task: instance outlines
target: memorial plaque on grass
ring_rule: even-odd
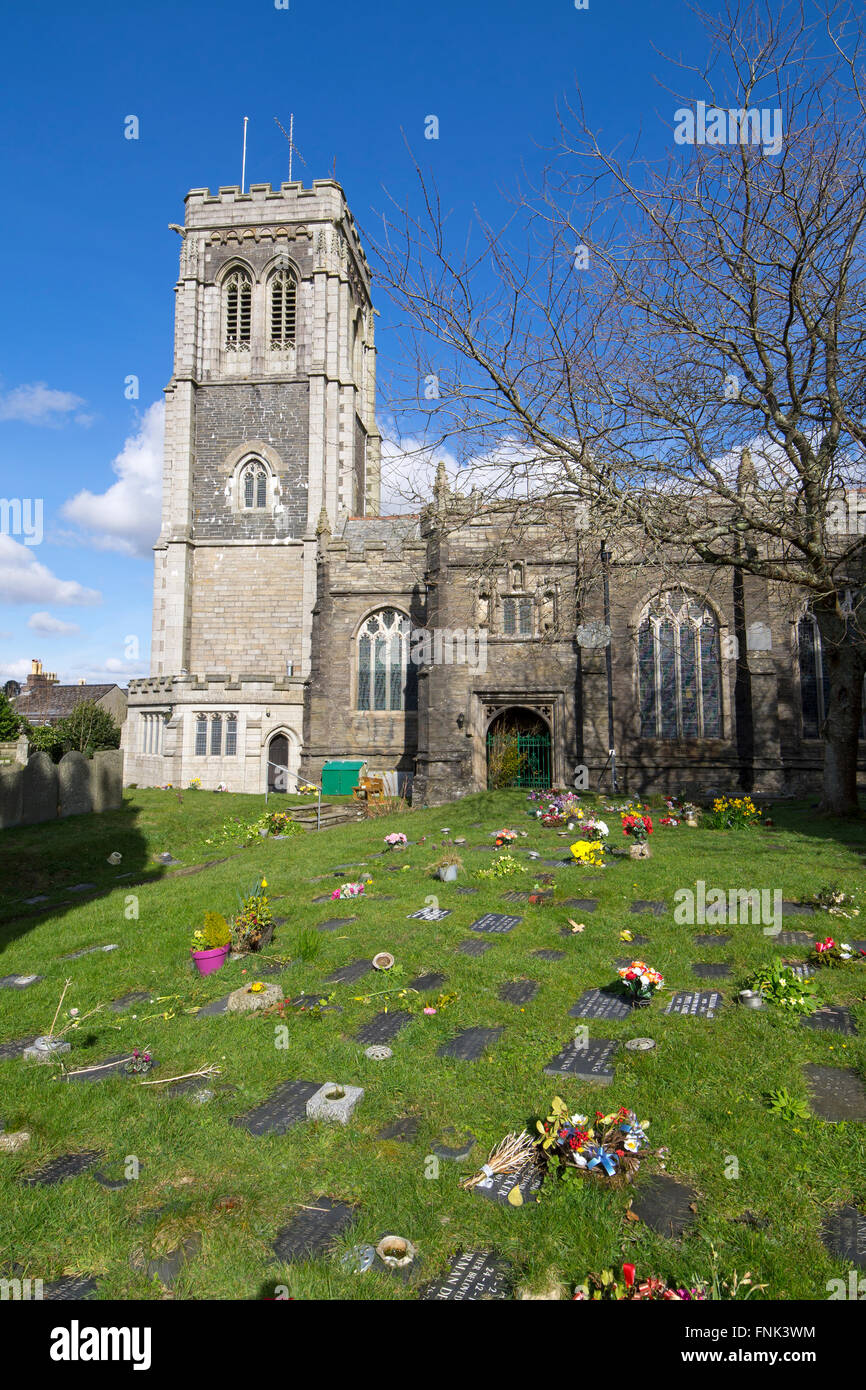
[[[633,1008],[623,994],[615,989],[608,990],[595,988],[586,991],[572,1008],[568,1011],[570,1017],[576,1018],[621,1020],[632,1016]]]
[[[614,1040],[598,1038],[586,1040],[572,1039],[544,1068],[544,1075],[565,1075],[606,1085],[612,1082],[615,1074],[611,1061],[621,1044]]]
[[[407,920],[419,919],[429,921],[438,921],[452,914],[452,910],[439,908],[426,907],[407,915]]]
[[[51,1186],[64,1182],[82,1174],[106,1157],[102,1150],[87,1150],[76,1153],[62,1155],[49,1161],[33,1172],[21,1178],[21,1183],[26,1186]]]
[[[42,1299],[53,1301],[76,1301],[90,1299],[97,1293],[97,1281],[89,1275],[69,1275],[43,1285]]]
[[[786,946],[801,945],[808,945],[813,944],[814,940],[813,934],[796,931],[781,931],[770,938],[773,943]]]
[[[835,1123],[847,1121],[866,1122],[866,1093],[858,1073],[852,1069],[809,1064],[802,1069],[810,1092],[813,1111],[822,1119]]]
[[[447,978],[443,973],[432,972],[417,977],[408,983],[408,987],[417,991],[422,992],[438,989],[445,983]]]
[[[474,894],[479,891],[477,887],[462,886],[458,886],[455,891],[460,894],[465,895]]]
[[[379,1014],[361,1028],[355,1035],[355,1041],[365,1046],[369,1045],[390,1042],[411,1021],[412,1015],[407,1011],[398,1010]]]
[[[582,913],[591,913],[597,910],[598,906],[598,900],[581,898],[568,898],[560,904],[563,907],[580,911]]]
[[[199,1008],[196,1018],[218,1016],[226,1013],[230,996],[228,995],[212,1001]]]
[[[279,1261],[286,1263],[301,1261],[327,1251],[337,1238],[350,1228],[357,1221],[358,1211],[354,1205],[322,1196],[299,1210],[289,1225],[279,1231],[272,1247]]]
[[[714,963],[698,962],[700,963],[693,963],[691,967],[692,971],[696,976],[704,978],[730,978],[732,972],[730,964],[722,962]]]
[[[198,1253],[201,1247],[202,1239],[199,1232],[190,1232],[176,1248],[164,1253],[154,1254],[152,1259],[141,1253],[131,1256],[130,1262],[134,1268],[139,1268],[148,1280],[156,1279],[165,1286],[171,1287],[176,1279],[184,1263]]]
[[[531,980],[522,980],[507,983],[501,986],[498,997],[501,1001],[521,1006],[528,1004],[535,998],[539,988],[538,982]]]
[[[630,912],[633,914],[651,914],[657,918],[663,916],[666,910],[666,904],[664,901],[652,900],[637,900],[630,905]]]
[[[257,1137],[266,1134],[282,1135],[295,1124],[306,1120],[306,1102],[320,1090],[323,1083],[300,1080],[281,1083],[265,1102],[245,1113],[232,1118],[231,1123],[238,1127],[244,1128],[252,1135]]]
[[[463,1061],[478,1061],[488,1047],[494,1044],[504,1030],[500,1028],[473,1027],[464,1031],[441,1045],[437,1050],[437,1056],[448,1057]]]
[[[478,1140],[470,1131],[460,1134],[452,1127],[448,1127],[443,1133],[442,1140],[432,1145],[432,1153],[437,1157],[445,1161],[459,1162],[468,1158]]]
[[[674,994],[664,1011],[666,1015],[676,1014],[684,1016],[699,1017],[712,1020],[722,1004],[722,997],[717,991],[682,991]]]
[[[503,934],[509,932],[524,919],[519,916],[511,916],[495,913],[486,913],[470,925],[469,929],[481,933]]]
[[[101,952],[110,952],[120,948],[117,944],[107,944],[103,945],[96,945],[80,949],[74,952],[63,955],[59,959],[66,960],[72,960],[80,958],[89,954]]]
[[[827,1030],[851,1036],[858,1034],[858,1027],[850,1009],[844,1006],[826,1005],[817,1009],[813,1014],[801,1016],[801,1025],[816,1030]]]
[[[114,1012],[122,1012],[136,1004],[143,1003],[150,1000],[152,997],[151,993],[146,991],[133,991],[113,1001],[110,1006]]]
[[[513,1281],[509,1265],[494,1253],[470,1251],[457,1255],[452,1262],[448,1274],[442,1282],[433,1285],[424,1292],[423,1299],[430,1301],[503,1301],[512,1299]]]
[[[397,1120],[380,1131],[377,1137],[381,1140],[387,1140],[399,1142],[412,1143],[416,1139],[419,1123],[418,1118],[414,1116],[409,1116]]]
[[[721,946],[725,945],[731,940],[731,936],[726,934],[699,934],[695,936],[695,941],[698,946],[707,947]]]
[[[369,959],[357,959],[336,970],[325,978],[327,983],[354,983],[371,971],[372,965]]]
[[[43,977],[35,974],[31,975],[26,975],[22,974],[16,975],[14,974],[0,977],[0,988],[23,989],[41,980]]]
[[[530,895],[528,891],[515,890],[511,890],[502,894],[503,901],[511,903],[519,903],[528,902]]]
[[[25,1049],[31,1046],[36,1040],[37,1034],[24,1038],[10,1041],[0,1044],[0,1061],[21,1057]]]
[[[854,1206],[849,1204],[844,1206],[829,1214],[825,1220],[821,1232],[821,1238],[828,1252],[839,1260],[866,1270],[866,1216]]]
[[[467,939],[460,943],[457,948],[458,952],[470,956],[479,957],[491,949],[494,943],[473,939]]]
[[[644,1224],[658,1234],[670,1238],[678,1238],[695,1222],[697,1214],[692,1208],[696,1203],[696,1194],[693,1189],[667,1176],[657,1174],[641,1184],[632,1203],[632,1209]]]
[[[475,1185],[470,1191],[507,1207],[538,1203],[538,1193],[543,1183],[543,1175],[536,1167],[522,1176],[513,1174],[498,1174]],[[518,1187],[522,1198],[522,1203],[509,1202],[509,1194]]]
[[[354,916],[351,917],[327,919],[316,924],[317,930],[330,932],[338,930],[347,926],[358,919]]]
[[[801,903],[793,901],[782,900],[782,913],[783,917],[806,916],[813,916],[817,910],[814,905]]]
[[[290,1006],[303,1012],[311,1012],[317,1010],[321,1013],[342,1013],[341,1007],[333,1002],[328,1002],[330,996],[317,993],[303,993],[290,1000]]]
[[[65,1074],[63,1080],[71,1082],[101,1082],[108,1079],[119,1077],[130,1079],[130,1074],[127,1070],[127,1065],[132,1059],[132,1053],[114,1055],[90,1066],[76,1069]]]
[[[811,978],[814,974],[814,968],[805,962],[795,961],[785,961],[784,963],[787,970],[797,979],[804,979]]]
[[[548,961],[558,961],[565,958],[566,953],[562,951],[544,948],[531,952],[534,957]]]

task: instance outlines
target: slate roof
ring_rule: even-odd
[[[23,689],[13,702],[17,712],[33,723],[52,723],[69,715],[77,704],[85,700],[98,701],[114,690],[119,688],[116,683],[79,685],[46,684]]]
[[[398,550],[402,544],[420,539],[419,516],[411,514],[401,514],[384,517],[348,517],[343,524],[342,532],[335,537],[347,543],[351,552],[361,553],[365,545],[374,542],[384,542],[388,549]]]

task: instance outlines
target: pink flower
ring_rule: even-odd
[[[423,1012],[427,1015],[433,1015],[437,1013],[437,1008],[430,1006],[425,1006]]]

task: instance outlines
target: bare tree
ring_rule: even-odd
[[[701,69],[667,58],[685,92],[659,84],[668,132],[663,160],[608,149],[591,128],[579,96],[560,112],[558,142],[540,179],[516,198],[505,225],[496,231],[479,219],[459,246],[434,189],[418,167],[419,207],[391,209],[374,244],[381,278],[401,312],[401,332],[413,345],[417,383],[398,405],[413,405],[413,443],[420,452],[445,448],[492,490],[572,496],[589,504],[597,528],[636,527],[650,553],[757,575],[800,597],[817,621],[831,693],[825,723],[824,809],[843,815],[857,812],[856,767],[866,653],[865,526],[855,513],[864,476],[866,391],[864,247],[866,137],[861,20],[853,7],[729,3],[721,16],[700,14],[709,52]]]

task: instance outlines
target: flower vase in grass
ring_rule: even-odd
[[[553,1098],[551,1112],[545,1121],[536,1121],[537,1136],[534,1143],[539,1147],[541,1162],[545,1165],[556,1162],[565,1177],[572,1170],[617,1186],[631,1182],[636,1175],[643,1160],[651,1156],[646,1132],[649,1126],[647,1121],[639,1121],[635,1113],[624,1106],[607,1114],[597,1111],[593,1117],[583,1114],[570,1115],[565,1102],[558,1096]],[[658,1149],[652,1156],[662,1157],[666,1151]]]
[[[618,970],[622,988],[633,1007],[645,1007],[649,1005],[654,995],[664,984],[664,977],[657,971],[649,967],[644,961],[635,960],[625,967]]]
[[[495,834],[495,844],[496,848],[501,848],[509,846],[516,840],[517,836],[513,830],[507,829],[503,829]]]
[[[600,840],[579,840],[570,846],[570,851],[576,863],[586,867],[604,867],[604,843]]]
[[[196,969],[203,975],[213,973],[222,967],[228,954],[231,938],[231,928],[223,915],[206,911],[202,928],[193,932],[191,952]]]
[[[389,851],[396,851],[405,848],[408,843],[407,836],[401,832],[394,832],[384,837],[384,842]]]
[[[634,841],[629,849],[629,856],[634,859],[641,859],[651,857],[647,838],[654,831],[651,816],[635,813],[628,813],[621,816],[623,834]]]
[[[274,919],[269,899],[264,891],[268,888],[267,879],[260,879],[246,894],[238,893],[238,901],[239,911],[235,916],[231,931],[232,946],[236,952],[243,953],[259,951],[270,942],[274,928]]]
[[[365,895],[366,884],[372,883],[372,879],[365,882],[359,882],[344,883],[339,889],[335,889],[331,895],[332,900],[349,899]]]
[[[826,968],[842,968],[866,961],[866,951],[844,942],[837,943],[833,938],[828,936],[825,940],[815,942],[813,949],[810,953],[808,959],[810,965]]]

